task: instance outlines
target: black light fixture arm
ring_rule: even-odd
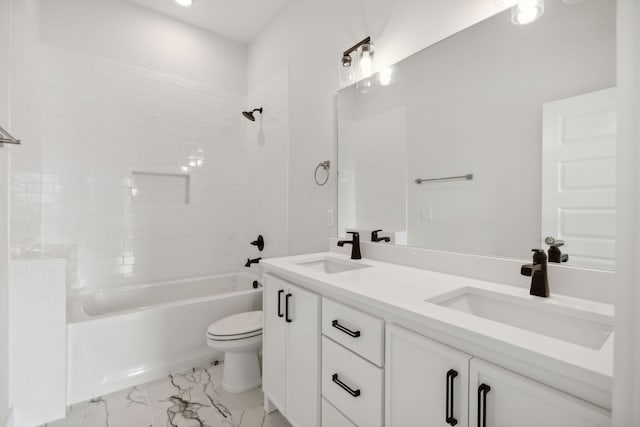
[[[347,56],[354,52],[356,50],[361,46],[366,44],[370,44],[371,43],[371,39],[372,38],[368,37],[363,40],[359,42],[347,50],[343,53],[343,56]]]
[[[360,47],[364,45],[368,45],[371,44],[371,38],[367,37],[350,48],[345,51],[344,51],[342,59],[342,65],[345,67],[350,67],[351,65],[352,60],[350,55]]]

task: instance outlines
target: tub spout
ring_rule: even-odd
[[[247,261],[245,265],[245,267],[251,267],[251,264],[258,264],[259,262],[262,258],[257,258],[253,259],[247,259]]]

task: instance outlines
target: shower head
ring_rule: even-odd
[[[246,118],[251,121],[255,121],[255,118],[254,113],[256,112],[260,112],[258,113],[262,114],[263,110],[261,107],[259,108],[257,108],[250,112],[246,111],[242,112],[243,116]]]

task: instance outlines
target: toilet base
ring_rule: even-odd
[[[247,391],[261,385],[261,374],[260,363],[257,351],[250,351],[246,352],[226,352],[224,360],[222,383],[223,390],[229,393],[239,393]]]

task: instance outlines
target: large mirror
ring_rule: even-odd
[[[383,229],[378,237],[389,237],[390,243],[439,250],[523,259],[530,257],[530,250],[565,241],[559,250],[568,257],[567,265],[614,269],[615,211],[616,76],[615,0],[546,0],[544,15],[529,25],[513,25],[509,9],[419,52],[372,77],[338,92],[338,235],[342,237],[348,229],[362,232],[366,241],[372,230]]]

